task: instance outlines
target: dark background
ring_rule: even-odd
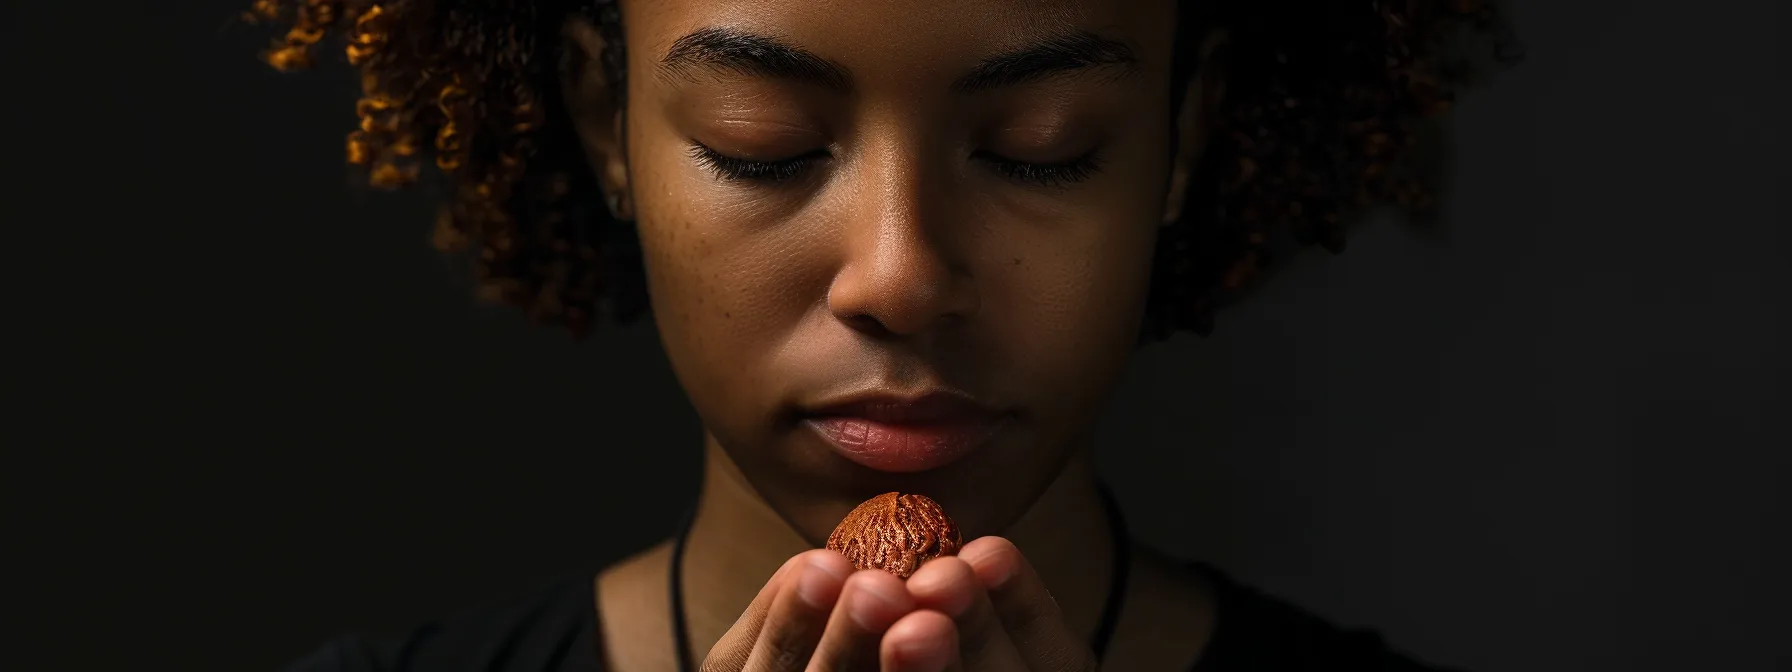
[[[1511,2],[1530,59],[1461,106],[1446,236],[1421,238],[1388,221],[1371,222],[1342,257],[1302,257],[1206,340],[1186,336],[1141,354],[1102,429],[1103,462],[1140,534],[1177,554],[1204,557],[1342,623],[1376,626],[1420,657],[1479,670],[1789,670],[1787,506],[1788,284],[1785,4],[1776,0],[1557,2]],[[423,197],[357,191],[340,161],[356,84],[345,68],[280,77],[253,59],[264,35],[231,25],[241,0],[7,3],[0,5],[7,125],[3,206],[12,309],[4,466],[7,647],[36,662],[7,669],[265,670],[344,630],[389,631],[598,567],[667,534],[694,488],[698,429],[648,327],[601,334],[582,344],[472,301],[459,272],[425,245],[430,211]]]

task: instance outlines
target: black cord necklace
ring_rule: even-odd
[[[1130,562],[1130,539],[1123,516],[1111,492],[1103,485],[1100,492],[1112,535],[1111,542],[1114,565],[1112,570],[1108,592],[1092,642],[1092,650],[1098,664],[1103,660],[1123,607],[1128,581]],[[682,520],[672,551],[669,573],[669,588],[674,644],[680,672],[692,672],[696,670],[690,650],[688,629],[683,605],[682,568],[685,548],[697,510],[694,505]]]

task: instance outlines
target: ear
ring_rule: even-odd
[[[572,17],[562,28],[565,51],[560,73],[562,89],[570,117],[604,193],[613,217],[625,221],[634,218],[628,171],[625,121],[626,103],[621,84],[609,82],[603,63],[606,41],[598,29],[581,17]]]
[[[1178,128],[1178,144],[1173,162],[1170,183],[1163,212],[1162,224],[1168,226],[1180,219],[1187,196],[1189,186],[1215,128],[1225,92],[1225,64],[1215,59],[1223,59],[1227,38],[1222,31],[1212,31],[1202,42],[1196,68],[1189,78],[1181,107],[1175,120]]]

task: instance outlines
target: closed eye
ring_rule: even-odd
[[[987,164],[1000,175],[1013,181],[1045,187],[1062,187],[1088,179],[1101,169],[1100,158],[1095,150],[1067,161],[1040,163],[1015,160],[985,151],[973,153],[973,158]]]
[[[772,184],[781,183],[800,177],[811,164],[828,157],[827,151],[819,150],[787,159],[767,161],[745,159],[724,154],[699,142],[692,142],[691,155],[701,165],[723,180]]]
[[[693,142],[690,155],[702,166],[723,180],[767,184],[779,184],[798,178],[813,164],[830,156],[825,150],[819,150],[787,159],[769,161],[745,159],[724,154],[699,142]],[[973,153],[973,159],[983,162],[1004,178],[1027,184],[1048,187],[1060,187],[1087,180],[1101,169],[1098,153],[1093,151],[1067,161],[1043,163],[1020,161],[985,151]]]

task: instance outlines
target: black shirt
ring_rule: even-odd
[[[604,667],[591,577],[565,581],[544,592],[506,607],[478,611],[426,625],[397,640],[373,641],[357,637],[342,637],[287,668],[289,672],[600,672]],[[1420,665],[1391,651],[1375,632],[1341,629],[1291,605],[1244,586],[1209,565],[1196,564],[1215,588],[1216,626],[1202,656],[1191,672],[1308,672],[1331,671],[1396,672],[1443,672],[1438,668]]]

